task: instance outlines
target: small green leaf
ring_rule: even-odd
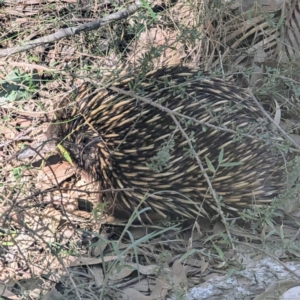
[[[219,154],[218,161],[219,165],[221,165],[223,161],[224,153],[224,149],[223,146]]]
[[[1,242],[1,245],[3,246],[10,247],[8,246],[12,246],[15,244],[12,242]]]
[[[205,158],[207,166],[211,172],[215,173],[216,171],[210,160],[206,157]]]
[[[19,167],[15,168],[12,169],[14,170],[12,170],[14,178],[17,180],[20,178],[21,170],[21,168]]]
[[[219,246],[218,246],[214,243],[213,245],[216,250],[217,250],[218,254],[218,256],[222,259],[224,259],[224,253]]]
[[[189,257],[195,254],[196,252],[196,250],[194,249],[192,249],[190,250],[184,254],[180,257],[179,262],[181,262],[185,260]]]
[[[71,158],[69,153],[63,146],[59,144],[57,147],[65,159],[72,165],[74,165]]]
[[[147,9],[152,19],[155,20],[157,19],[156,15],[149,4],[148,3],[147,1],[143,0],[141,0],[142,6],[143,8]]]
[[[280,228],[280,236],[282,240],[284,240],[285,234],[284,235],[283,225],[281,225]]]

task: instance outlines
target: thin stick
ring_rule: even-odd
[[[126,8],[115,13],[109,15],[101,19],[74,27],[64,28],[59,30],[53,34],[36,39],[24,44],[20,46],[0,50],[0,57],[5,57],[17,53],[32,49],[39,46],[43,44],[52,43],[66,37],[72,36],[78,34],[83,31],[91,31],[107,25],[115,21],[123,19],[128,17],[136,12],[142,5],[140,1],[141,0],[137,0],[136,2],[130,5]]]

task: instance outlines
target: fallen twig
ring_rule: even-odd
[[[17,53],[32,49],[43,44],[52,43],[63,38],[71,36],[78,34],[82,31],[90,31],[95,30],[117,20],[120,20],[126,18],[131,15],[135,13],[142,5],[140,1],[141,0],[137,0],[136,2],[130,5],[126,8],[115,13],[109,15],[101,19],[74,27],[64,28],[59,30],[53,34],[36,39],[29,42],[20,46],[0,50],[0,57],[5,57]]]

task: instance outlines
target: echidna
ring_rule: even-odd
[[[113,207],[115,215],[129,216],[142,201],[140,208],[150,207],[153,212],[163,217],[181,216],[191,218],[200,215],[204,216],[212,209],[216,210],[216,203],[211,194],[206,180],[189,146],[187,139],[175,124],[168,111],[162,110],[159,105],[182,115],[175,115],[201,161],[224,210],[234,213],[246,208],[268,204],[276,197],[283,184],[284,177],[281,169],[283,159],[280,153],[272,150],[272,143],[268,145],[261,140],[267,136],[269,140],[277,136],[273,126],[265,118],[244,90],[235,86],[233,82],[209,77],[198,70],[180,67],[153,71],[144,76],[138,74],[98,89],[89,84],[83,84],[76,92],[76,96],[58,115],[58,119],[51,128],[50,135],[55,137],[69,153],[74,162],[99,182],[101,189],[126,189],[123,191],[105,194],[105,200]],[[141,97],[153,101],[156,106],[146,102]],[[120,89],[126,93],[117,93],[116,88]]]

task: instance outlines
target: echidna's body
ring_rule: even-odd
[[[187,217],[194,217],[199,214],[204,214],[203,209],[217,207],[211,195],[206,181],[195,159],[191,155],[188,143],[167,113],[157,108],[131,97],[119,94],[111,90],[109,86],[96,92],[93,88],[84,85],[79,89],[72,109],[64,110],[59,120],[70,120],[54,127],[57,136],[76,163],[99,181],[102,189],[113,188],[133,188],[133,191],[125,191],[107,195],[105,199],[114,206],[115,211],[127,216],[131,214],[140,201],[147,197],[141,207],[151,207],[153,211],[165,216],[179,215]],[[258,139],[247,138],[178,118],[182,127],[190,138],[194,147],[205,167],[207,173],[218,196],[222,196],[222,205],[231,211],[268,203],[276,196],[283,183],[283,174],[279,169],[282,164],[282,157],[271,152],[271,147]],[[239,133],[245,132],[253,136],[274,137],[270,124],[265,121],[262,114],[245,93],[231,83],[199,76],[196,70],[174,68],[151,73],[141,82],[136,78],[121,81],[112,85],[127,91],[132,89],[136,95],[143,96],[184,115],[212,124],[220,128],[234,129]],[[218,168],[218,157],[223,146],[224,150],[223,163],[238,162],[243,164]],[[215,174],[205,165],[205,155],[216,169]]]

